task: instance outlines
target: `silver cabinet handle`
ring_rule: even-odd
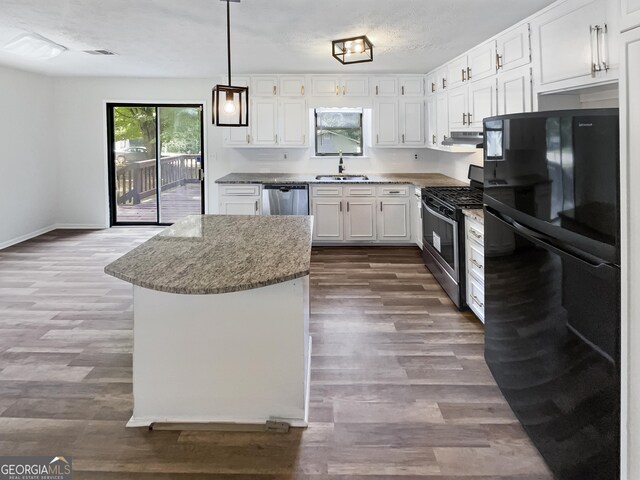
[[[466,81],[466,72],[464,68],[460,71],[462,71],[462,82]]]
[[[496,54],[496,70],[503,68],[503,66],[502,62],[503,56],[497,53]]]
[[[351,211],[350,210],[350,205],[348,201],[347,202],[347,212]]]
[[[436,136],[434,133],[432,136],[432,144],[434,144],[435,145],[437,141]]]
[[[274,85],[273,88],[273,95],[276,95],[277,89],[276,85]]]
[[[401,94],[404,95],[405,95],[405,88],[404,86],[405,85],[401,86]]]
[[[392,190],[394,191],[389,191],[389,194],[400,194],[401,192],[397,190]]]
[[[256,199],[255,204],[255,212],[258,212],[258,202]]]
[[[376,134],[376,144],[379,144],[379,134]]]
[[[340,201],[339,206],[339,211],[341,212],[343,211],[342,206],[342,201]]]
[[[482,238],[482,235],[477,232],[477,231],[472,228],[470,228],[469,231],[474,237],[478,238]]]
[[[405,141],[405,134],[402,134],[402,142],[404,145]]]
[[[471,68],[469,67],[468,66],[466,70],[467,72],[467,80],[471,80]]]
[[[442,88],[445,89],[446,89],[446,78],[442,78]]]
[[[383,209],[383,203],[384,202],[380,201],[380,210],[382,213]]]
[[[303,84],[301,87],[301,95],[304,96],[305,94],[305,87]]]
[[[477,305],[482,308],[484,307],[484,304],[481,302],[479,300],[476,295],[472,295],[472,298]]]
[[[247,142],[249,145],[250,141],[250,136],[251,135],[247,134]]]
[[[472,114],[471,113],[467,113],[467,117],[468,125],[471,125]]]
[[[303,134],[302,137],[302,143],[305,144],[306,142],[306,134]]]
[[[376,97],[378,94],[379,96],[379,89],[378,85],[376,85],[375,90]]]
[[[278,142],[278,136],[276,133],[274,136],[275,143],[277,144]]]
[[[435,82],[431,82],[431,91],[433,94],[436,90],[436,86]]]
[[[481,269],[483,269],[483,265],[479,264],[475,259],[472,259],[471,262],[477,267]]]
[[[343,85],[343,95],[346,95],[346,87],[347,86]]]
[[[463,118],[463,125],[466,125],[467,123],[467,114],[465,113],[462,114]]]

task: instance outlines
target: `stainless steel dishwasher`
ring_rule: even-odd
[[[263,186],[262,195],[262,211],[263,215],[309,215],[308,185],[304,184],[297,184],[293,185],[287,184],[267,184]]]

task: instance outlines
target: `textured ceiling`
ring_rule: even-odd
[[[391,72],[424,73],[551,3],[550,0],[243,0],[231,4],[232,68],[235,73]],[[196,78],[209,77],[226,71],[226,3],[215,0],[0,0],[0,46],[24,31],[35,32],[69,48],[67,52],[52,60],[27,60],[0,50],[0,64],[51,75],[89,76],[186,77]],[[365,33],[375,45],[373,63],[343,66],[330,56],[330,40]],[[107,49],[117,53],[117,57],[95,57],[82,52],[89,49]]]

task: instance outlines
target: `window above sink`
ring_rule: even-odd
[[[338,156],[341,152],[343,156],[363,156],[363,113],[362,108],[316,108],[314,112],[315,124],[315,152],[316,156]]]

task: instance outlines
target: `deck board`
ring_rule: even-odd
[[[182,186],[179,186],[163,191],[161,197],[161,223],[174,223],[179,219],[187,215],[201,214],[202,205],[201,200],[201,187],[199,183],[188,183]],[[138,204],[134,205],[117,205],[117,222],[157,222],[157,196],[154,195],[145,199]]]

